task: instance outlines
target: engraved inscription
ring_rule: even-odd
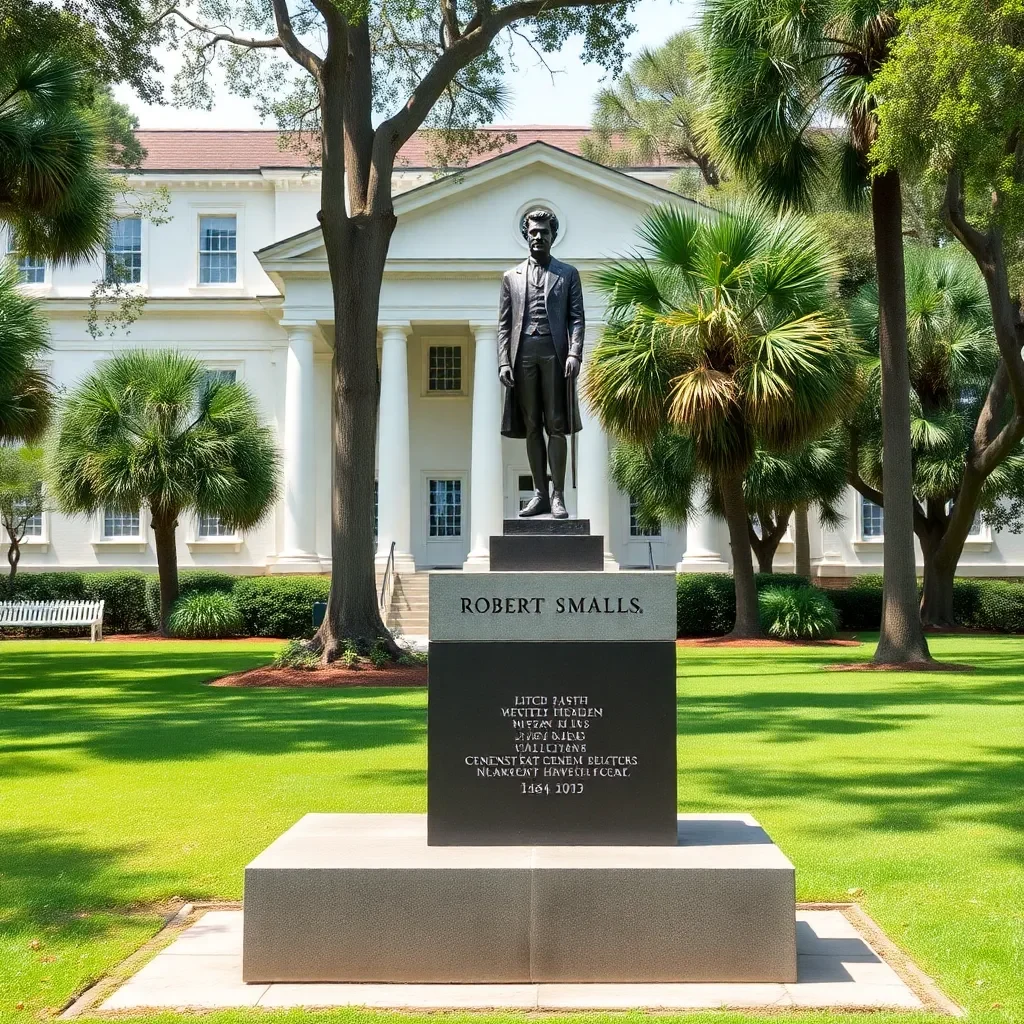
[[[578,796],[584,793],[588,784],[582,781],[564,782],[558,780],[628,780],[640,761],[639,756],[625,753],[593,753],[595,747],[605,750],[614,734],[612,724],[606,720],[606,707],[593,703],[587,694],[535,694],[514,695],[512,703],[499,706],[498,712],[506,724],[507,747],[491,753],[472,753],[464,756],[464,766],[479,778],[521,780],[519,793],[526,796]]]

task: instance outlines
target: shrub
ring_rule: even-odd
[[[169,629],[172,636],[187,639],[217,639],[240,635],[244,624],[236,603],[230,594],[212,590],[208,591],[195,591],[179,598],[175,603],[169,621]]]
[[[995,580],[976,580],[977,588],[977,607],[974,625],[979,628],[1008,633],[1024,633],[1024,584]]]
[[[195,592],[215,592],[231,594],[239,577],[221,571],[207,570],[186,570],[179,573],[179,598]],[[159,623],[160,598],[159,593],[159,576],[154,574],[147,577],[145,599],[147,614],[154,629]]]
[[[959,577],[954,579],[953,592],[953,608],[954,622],[959,625],[978,628],[981,604],[981,590],[988,581]]]
[[[731,575],[716,573],[682,573],[677,576],[677,633],[680,637],[725,635],[731,629],[735,621],[735,601],[733,581]]]
[[[313,602],[326,600],[330,587],[330,576],[249,576],[237,578],[234,590],[234,598],[243,617],[247,635],[280,638],[307,638],[313,635],[312,608]]]
[[[686,573],[677,575],[677,636],[707,636],[724,635],[732,629],[735,622],[735,592],[732,574],[718,573]],[[809,584],[805,577],[794,574],[779,574],[757,573],[754,578],[758,589],[770,586],[777,588],[805,588]]]
[[[272,663],[274,667],[282,667],[313,670],[320,666],[320,654],[310,650],[302,639],[291,639]]]
[[[827,639],[836,635],[837,615],[834,607],[825,592],[809,585],[800,588],[780,587],[768,587],[758,594],[761,624],[770,637],[788,640],[808,640]]]
[[[79,601],[87,599],[83,573],[76,572],[53,572],[31,573],[22,571],[16,574],[13,588],[11,588],[9,576],[3,574],[0,586],[0,599],[20,601]]]
[[[145,632],[152,627],[146,606],[146,592],[147,576],[139,570],[89,572],[82,576],[86,600],[104,600],[104,631],[112,634]]]
[[[829,591],[828,595],[838,614],[838,629],[849,632],[875,631],[880,629],[882,610],[882,577],[878,575],[867,575],[856,578],[853,584],[847,589]]]

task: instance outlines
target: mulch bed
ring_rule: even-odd
[[[749,647],[777,647],[782,648],[805,647],[856,647],[861,646],[861,642],[853,639],[834,639],[814,641],[792,641],[767,638],[753,639],[731,639],[727,637],[713,637],[709,638],[680,638],[675,641],[677,646],[742,648]]]
[[[219,687],[339,688],[350,687],[426,687],[428,680],[428,670],[426,665],[397,665],[384,669],[364,668],[354,669],[333,666],[311,670],[292,668],[263,667],[229,675],[213,681],[209,685]]]
[[[838,663],[822,666],[826,671],[845,672],[899,671],[906,672],[973,672],[976,668],[971,665],[933,661],[919,661],[908,663],[892,663],[854,662]]]

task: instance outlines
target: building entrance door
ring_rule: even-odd
[[[459,568],[466,557],[466,539],[467,535],[464,499],[464,484],[462,478],[430,474],[426,479],[426,514],[427,518],[426,543],[427,565],[438,568]]]
[[[509,485],[506,491],[508,497],[506,501],[506,518],[515,518],[519,512],[534,496],[532,477],[529,471],[521,468],[509,467]]]

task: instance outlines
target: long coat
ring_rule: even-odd
[[[552,257],[545,271],[545,303],[553,344],[563,370],[569,354],[582,362],[585,328],[584,302],[580,277],[576,268]],[[500,293],[498,319],[498,365],[514,368],[521,334],[525,308],[528,259],[503,274]],[[514,438],[526,438],[525,424],[514,388],[505,388],[501,434]],[[578,400],[574,400],[572,433],[581,430]]]

